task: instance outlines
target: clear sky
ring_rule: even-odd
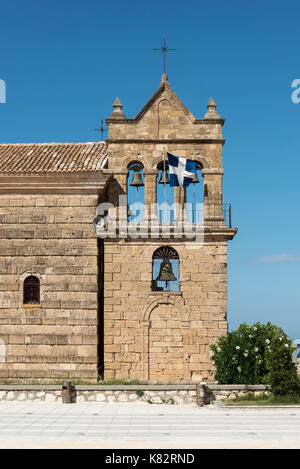
[[[225,118],[224,135],[227,141],[224,147],[224,202],[232,203],[233,225],[239,228],[238,236],[229,244],[229,300],[228,317],[230,330],[242,322],[271,321],[280,325],[293,337],[300,337],[300,250],[299,243],[300,105],[291,101],[291,82],[300,77],[299,27],[300,1],[255,0],[250,2],[232,0],[211,2],[195,0],[136,1],[56,0],[50,2],[14,0],[0,5],[0,79],[5,80],[7,88],[7,104],[0,104],[0,142],[93,141],[97,135],[93,129],[111,113],[113,100],[118,96],[123,104],[126,116],[133,118],[159,86],[162,72],[162,56],[151,48],[159,47],[164,36],[168,46],[178,51],[169,53],[167,68],[170,84],[177,95],[196,117],[204,117],[209,96],[214,96],[219,113]]]

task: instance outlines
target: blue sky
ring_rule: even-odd
[[[300,104],[291,103],[292,81],[300,77],[299,35],[300,2],[266,0],[249,2],[216,0],[212,2],[167,0],[163,2],[119,1],[109,2],[89,0],[83,2],[66,0],[47,2],[21,0],[1,3],[0,54],[0,78],[7,84],[7,104],[0,104],[0,142],[95,141],[94,127],[112,112],[112,104],[116,96],[120,98],[127,116],[133,118],[158,87],[162,71],[162,56],[151,49],[161,45],[162,38],[166,37],[167,46],[178,49],[168,55],[167,72],[173,90],[196,117],[203,117],[210,96],[214,97],[219,113],[225,118],[224,135],[227,141],[224,147],[224,202],[232,203],[233,224],[239,228],[238,236],[229,244],[229,298],[228,317],[230,330],[242,322],[271,321],[280,325],[293,337],[300,337],[300,285],[299,208],[300,141],[299,136]]]

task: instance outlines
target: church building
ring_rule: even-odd
[[[126,117],[119,99],[114,102],[112,114],[107,118],[108,138],[103,142],[19,144],[0,144],[0,380],[41,380],[82,379],[94,382],[99,378],[167,382],[213,380],[209,346],[227,332],[227,242],[235,236],[237,229],[231,227],[231,206],[223,203],[222,178],[223,119],[218,114],[214,100],[210,98],[204,118],[195,118],[174,93],[164,72],[159,88],[134,119]],[[188,188],[170,187],[166,152],[197,162],[193,181]],[[181,210],[188,201],[191,208],[186,210],[186,219],[192,228],[200,227],[198,235],[193,237],[176,229],[184,225]],[[169,211],[163,200],[176,203]],[[142,229],[136,230],[136,220],[142,220]]]

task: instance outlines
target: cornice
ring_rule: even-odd
[[[156,232],[156,236],[152,238],[149,235],[149,231],[145,230],[144,235],[140,231],[140,236],[136,238],[131,238],[129,234],[126,238],[120,237],[119,236],[120,231],[117,222],[116,230],[111,232],[107,231],[106,230],[104,239],[110,242],[114,242],[116,243],[120,242],[137,244],[140,242],[158,243],[170,241],[175,244],[184,242],[193,243],[197,244],[200,241],[186,237],[183,233],[182,238],[178,238],[176,231],[172,225],[170,227],[170,236],[166,237],[160,231],[162,227],[158,225],[156,230],[152,228],[152,232]],[[213,240],[232,240],[236,234],[238,230],[237,228],[214,228],[204,227],[204,241]],[[126,224],[127,228],[130,226]]]
[[[227,228],[223,227],[225,228],[207,228],[205,229],[204,238],[207,239],[216,238],[221,239],[232,240],[236,234],[238,230],[238,228]]]
[[[223,118],[195,118],[194,124],[219,124],[222,126],[224,125],[225,121],[225,119]]]
[[[194,139],[141,139],[129,138],[127,139],[107,139],[106,141],[107,145],[112,144],[220,144],[224,145],[225,139],[221,138],[213,139],[206,138]]]
[[[202,171],[202,175],[223,175],[224,173],[224,169],[214,168],[203,168]]]
[[[84,193],[93,194],[98,194],[103,190],[104,190],[111,176],[111,175],[98,172],[94,173],[84,172],[86,173],[79,173],[39,174],[0,174],[0,194],[15,193],[19,194],[26,193],[57,193],[80,194]]]

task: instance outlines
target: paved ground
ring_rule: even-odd
[[[206,407],[202,408],[190,405],[150,405],[145,403],[119,404],[107,404],[89,403],[62,405],[53,403],[16,402],[0,402],[0,448],[48,448],[184,448],[300,448],[300,409],[243,409]]]

